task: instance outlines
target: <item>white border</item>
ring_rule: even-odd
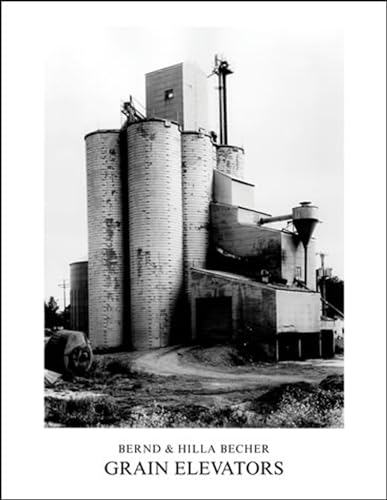
[[[198,2],[143,3],[131,2],[3,2],[3,9],[3,164],[3,360],[3,450],[4,498],[385,498],[385,444],[385,190],[385,2],[314,3]],[[52,36],[60,30],[69,37],[73,26],[157,25],[161,23],[180,26],[249,25],[261,29],[295,30],[299,23],[313,30],[345,25],[345,85],[346,271],[346,425],[344,430],[204,430],[97,430],[43,429],[41,329],[43,286],[43,164],[44,55]],[[282,477],[200,478],[165,479],[143,478],[107,478],[100,469],[105,461],[116,456],[117,443],[134,442],[242,441],[268,443],[272,451],[271,458],[285,461],[286,472]]]

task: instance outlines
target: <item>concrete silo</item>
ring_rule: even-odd
[[[244,177],[244,149],[236,146],[226,145],[217,145],[217,169],[223,173],[243,179]]]
[[[183,239],[184,261],[184,287],[187,295],[189,291],[189,285],[188,280],[190,267],[205,267],[207,258],[209,239],[209,208],[212,196],[212,189],[213,171],[216,167],[215,147],[209,135],[199,132],[188,132],[182,132],[182,171],[183,193]]]
[[[88,234],[89,254],[88,277],[89,301],[89,338],[94,348],[105,348],[118,347],[124,344],[123,328],[124,324],[124,284],[122,190],[120,158],[120,134],[118,130],[98,130],[85,136],[86,146],[88,209]]]
[[[74,262],[70,264],[70,319],[71,329],[88,333],[88,261],[80,261],[78,262]]]
[[[178,125],[164,120],[153,119],[133,123],[128,126],[128,185],[129,207],[129,237],[131,324],[132,346],[136,349],[156,348],[170,345],[182,291],[183,261],[182,198],[181,152],[181,134]]]

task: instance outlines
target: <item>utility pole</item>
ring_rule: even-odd
[[[64,278],[63,281],[63,282],[57,285],[61,288],[63,288],[63,295],[64,311],[66,308],[66,289],[67,287],[68,289],[69,285]]]
[[[326,300],[326,287],[325,282],[326,278],[325,271],[325,258],[328,254],[323,252],[319,252],[315,254],[320,256],[321,265],[318,282],[319,286],[320,293],[323,300],[322,301],[322,316],[326,315],[327,311]]]

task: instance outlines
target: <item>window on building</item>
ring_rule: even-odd
[[[300,266],[296,266],[295,271],[295,277],[297,278],[301,278],[301,271],[302,271]]]
[[[173,99],[174,95],[173,89],[169,89],[165,91],[165,100],[168,100]]]

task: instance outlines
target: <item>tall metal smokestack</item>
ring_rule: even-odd
[[[218,79],[219,87],[218,85],[219,95],[219,116],[220,138],[220,144],[228,144],[227,116],[227,94],[226,79],[227,75],[234,73],[230,68],[229,63],[224,59],[217,55],[215,57],[215,63],[214,68],[212,72],[218,75]]]

